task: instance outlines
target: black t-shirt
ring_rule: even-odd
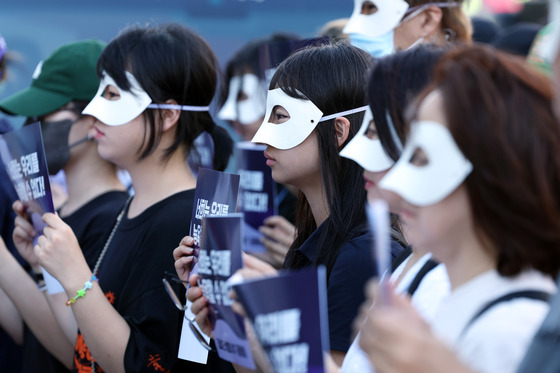
[[[165,271],[175,273],[173,257],[172,253],[183,237],[189,233],[194,197],[194,190],[188,190],[171,196],[153,205],[136,217],[129,219],[125,214],[116,232],[104,258],[98,274],[99,284],[107,298],[128,324],[131,332],[124,356],[124,364],[126,372],[165,372],[173,369],[176,362],[183,315],[175,306],[164,289],[162,281]],[[83,338],[79,332],[76,343],[74,358],[74,372],[82,372],[91,371],[91,357]],[[96,372],[102,371],[96,364]]]
[[[70,215],[62,218],[72,229],[77,238],[87,263],[92,269],[113,226],[128,197],[127,192],[113,191],[101,195],[90,201]],[[44,348],[31,331],[25,325],[24,346],[23,373],[34,373],[38,372],[47,373],[69,372],[69,370]]]

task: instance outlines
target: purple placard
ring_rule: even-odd
[[[194,246],[196,250],[199,246],[200,238],[202,227],[202,221],[205,216],[210,215],[218,216],[236,212],[240,177],[239,175],[227,173],[209,169],[199,168],[195,193],[194,202],[189,235],[194,238]]]
[[[254,144],[249,142],[238,142],[236,146],[238,153],[237,173],[240,173],[240,186],[238,206],[238,211],[243,212],[245,225],[244,236],[244,250],[247,252],[258,252],[263,253],[267,250],[260,241],[262,235],[258,230],[263,224],[264,219],[270,216],[277,215],[278,207],[276,199],[276,183],[272,178],[271,169],[266,164],[266,159],[263,153],[266,148],[265,145]]]
[[[323,354],[329,350],[326,279],[325,267],[321,266],[315,269],[285,272],[277,276],[256,280],[250,280],[233,286],[239,300],[242,304],[252,324],[259,341],[264,349],[275,372],[324,372],[324,365]]]
[[[19,200],[25,205],[27,214],[31,220],[36,231],[40,236],[45,225],[42,220],[42,215],[47,212],[55,213],[53,202],[40,124],[37,122],[13,131],[0,135],[0,156],[10,178],[18,195]]]
[[[213,331],[213,336],[219,356],[223,359],[246,367],[251,369],[255,369],[250,346],[246,335],[243,318],[234,312],[231,307],[232,301],[228,295],[231,288],[227,282],[233,273],[242,267],[241,244],[242,246],[243,214],[239,213],[226,216],[206,216],[203,222],[202,236],[198,259],[198,273],[201,277],[199,285],[208,301],[209,311],[209,318]]]

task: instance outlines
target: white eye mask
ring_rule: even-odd
[[[366,170],[373,172],[378,172],[383,171],[391,167],[395,163],[387,154],[383,148],[379,139],[371,139],[367,137],[367,133],[370,123],[374,119],[370,109],[366,111],[362,125],[359,131],[345,147],[340,153],[341,156],[353,160]]]
[[[319,109],[309,100],[293,98],[286,94],[281,88],[268,91],[267,102],[267,107],[264,120],[259,129],[251,141],[255,143],[263,143],[282,150],[290,149],[302,143],[313,131],[319,122],[323,122],[341,116],[348,115],[366,110],[367,106],[362,107],[330,115],[323,117],[323,112]],[[288,113],[290,118],[281,124],[277,124],[269,122],[273,109],[277,106],[282,106]]]
[[[104,72],[97,93],[81,114],[93,116],[103,123],[110,126],[118,126],[123,125],[133,120],[148,108],[157,109],[175,109],[185,111],[209,111],[209,106],[196,106],[161,104],[152,104],[152,100],[148,94],[143,90],[134,76],[130,72],[125,71],[126,76],[131,86],[130,91],[126,91],[120,88],[110,76]],[[118,89],[120,96],[119,100],[108,100],[102,96],[107,86],[113,86]]]
[[[255,74],[245,74],[241,76],[235,76],[230,79],[228,96],[226,101],[218,114],[218,118],[222,120],[237,121],[244,125],[251,124],[261,119],[265,112],[266,104],[266,90],[261,80]],[[242,91],[248,98],[238,102],[238,95]]]
[[[355,33],[365,35],[372,37],[377,37],[385,34],[397,27],[403,17],[406,13],[409,7],[408,3],[403,0],[370,0],[377,8],[376,12],[369,15],[361,14],[362,6],[366,1],[362,0],[354,0],[354,10],[347,24],[343,30],[344,33],[349,34]]]
[[[428,206],[440,202],[453,192],[466,178],[471,172],[473,167],[469,160],[465,158],[457,146],[449,130],[442,124],[430,121],[412,123],[410,137],[398,161],[379,183],[380,188],[392,191],[398,194],[406,201],[417,206]],[[426,155],[428,160],[427,164],[422,166],[414,165],[409,161],[417,149],[421,149]]]

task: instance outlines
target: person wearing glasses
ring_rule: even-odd
[[[129,196],[117,177],[115,165],[98,155],[96,143],[92,141],[94,118],[81,113],[89,101],[95,95],[99,82],[96,72],[96,63],[106,43],[95,40],[85,40],[64,44],[38,64],[30,87],[0,101],[0,109],[9,114],[27,117],[27,123],[41,122],[42,135],[47,158],[49,174],[53,175],[64,170],[68,197],[65,204],[56,211],[62,220],[70,226],[77,238],[87,263],[92,268],[102,248],[103,240]],[[0,286],[17,308],[18,312],[8,324],[11,328],[18,326],[22,328],[24,355],[22,372],[67,372],[72,362],[71,346],[75,343],[75,327],[65,328],[55,320],[66,320],[71,327],[73,318],[70,310],[63,305],[67,295],[62,293],[49,295],[40,291],[45,289],[41,279],[42,272],[33,248],[34,228],[26,218],[24,205],[18,201],[12,206],[18,215],[13,236],[15,245],[33,269],[30,277],[6,250],[4,246],[0,247],[1,264]],[[60,311],[53,314],[50,306]]]

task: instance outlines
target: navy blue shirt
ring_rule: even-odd
[[[352,325],[361,304],[365,301],[364,288],[367,281],[377,273],[371,251],[373,240],[372,236],[368,231],[350,240],[341,247],[328,279],[327,290],[330,350],[346,352],[352,341]],[[294,255],[303,255],[307,258],[309,266],[313,266],[316,258],[318,239],[323,229],[327,229],[327,225],[323,222],[309,237],[302,246],[294,251]],[[391,253],[394,260],[404,249],[396,241],[391,241]]]

